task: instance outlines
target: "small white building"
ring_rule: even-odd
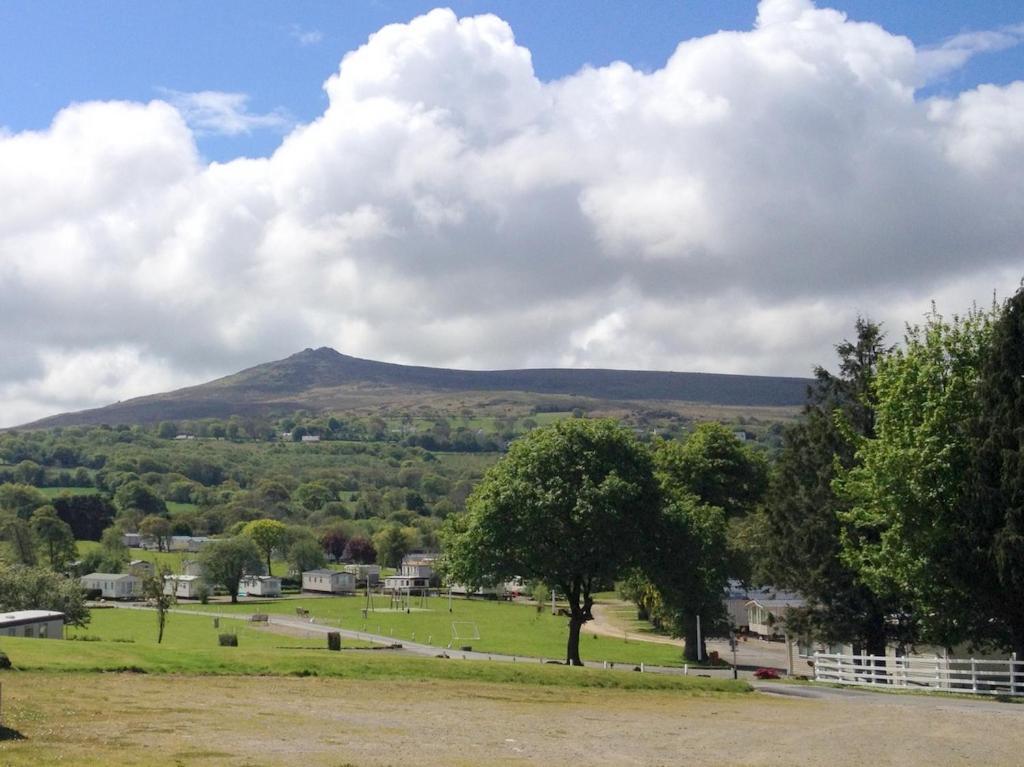
[[[412,575],[396,574],[385,578],[384,587],[384,592],[403,594],[420,594],[429,590],[431,584],[429,578]]]
[[[0,636],[52,639],[63,639],[64,614],[59,612],[43,610],[22,610],[5,613],[0,613]]]
[[[424,578],[429,581],[434,579],[435,575],[435,571],[434,566],[438,557],[437,553],[413,553],[405,556],[402,561],[398,575],[416,578]]]
[[[132,599],[141,596],[142,580],[137,575],[118,573],[91,573],[80,578],[80,586],[87,591],[99,591],[101,596],[108,599]]]
[[[354,593],[356,588],[355,583],[355,577],[352,573],[327,569],[319,569],[302,572],[302,590],[337,594]]]
[[[763,638],[769,639],[782,637],[784,633],[786,609],[803,607],[806,601],[795,595],[787,595],[777,594],[772,598],[759,598],[750,600],[747,604],[747,616],[749,632]]]
[[[453,595],[472,597],[480,597],[488,599],[504,599],[506,596],[505,584],[499,583],[492,586],[483,586],[475,588],[470,588],[464,584],[454,583],[449,586]]]
[[[360,587],[366,586],[368,582],[370,587],[377,587],[380,582],[380,566],[375,564],[351,564],[344,566],[343,571],[354,574],[356,581],[356,585]]]
[[[301,437],[301,443],[315,443],[321,441],[321,437],[318,435],[305,435]]]
[[[124,533],[122,536],[122,541],[125,546],[131,548],[139,548],[143,545],[140,533]]]
[[[267,597],[277,597],[281,595],[282,582],[280,578],[274,576],[262,575],[247,575],[241,579],[239,587],[239,595]]]
[[[201,577],[194,575],[166,575],[164,578],[164,594],[173,594],[176,598],[193,599],[199,597],[199,587],[202,582]]]

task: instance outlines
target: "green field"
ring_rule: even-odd
[[[447,597],[433,597],[426,600],[426,609],[421,609],[419,597],[411,597],[411,612],[390,610],[390,598],[374,595],[375,611],[361,617],[366,601],[364,596],[334,597],[288,598],[233,605],[222,603],[206,605],[181,603],[178,608],[202,612],[242,613],[262,612],[294,616],[297,608],[306,609],[319,623],[392,637],[397,641],[413,641],[435,645],[441,650],[451,643],[454,649],[466,644],[480,652],[554,659],[564,658],[567,635],[567,618],[552,615],[546,606],[539,612],[531,605],[480,600],[454,599],[453,612],[449,613]],[[584,625],[580,650],[583,661],[682,666],[681,651],[673,646],[631,641],[588,633]],[[480,639],[452,639],[452,622],[475,623]]]
[[[39,487],[35,488],[40,494],[49,499],[65,494],[72,495],[94,495],[100,492],[96,487]]]

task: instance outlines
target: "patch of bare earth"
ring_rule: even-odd
[[[1020,765],[1024,748],[1024,705],[906,705],[894,696],[875,696],[870,705],[863,701],[776,698],[757,694],[694,697],[672,693],[592,690],[443,682],[365,682],[317,678],[203,677],[13,673],[2,676],[5,735],[0,738],[0,765],[155,765],[447,765],[830,765]]]

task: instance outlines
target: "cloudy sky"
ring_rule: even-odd
[[[947,314],[1012,293],[1024,275],[1024,15],[1017,3],[960,4],[952,16],[928,3],[838,3],[840,11],[798,0],[688,4],[462,2],[445,11],[414,2],[134,4],[5,3],[0,8],[0,367],[0,426],[201,381],[316,345],[379,360],[471,368],[581,366],[806,375],[850,329],[858,313],[886,321],[894,336],[936,302]]]

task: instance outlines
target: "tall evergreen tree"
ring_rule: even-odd
[[[815,381],[810,388],[802,422],[787,429],[761,522],[763,529],[760,549],[757,553],[759,579],[782,588],[800,591],[809,603],[790,618],[793,629],[828,642],[851,642],[870,654],[883,655],[893,627],[887,618],[894,611],[865,586],[841,557],[842,525],[839,515],[847,510],[847,503],[836,497],[832,480],[854,465],[857,443],[874,436],[875,416],[872,383],[880,359],[889,352],[880,325],[859,317],[856,324],[856,339],[838,344],[839,371],[836,375],[819,366],[815,371]]]
[[[966,531],[963,545],[978,553],[980,559],[994,563],[994,578],[989,589],[977,597],[986,601],[987,625],[995,634],[994,639],[1008,643],[1020,658],[1024,658],[1024,507],[1024,291],[1023,287],[1005,306],[994,326],[989,352],[982,364],[982,373],[979,385],[980,412],[972,431],[975,442],[974,482],[963,515]]]

